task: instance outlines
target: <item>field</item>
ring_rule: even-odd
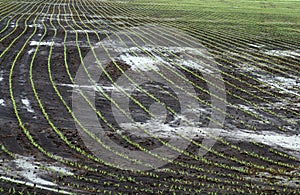
[[[18,1],[0,0],[0,194],[300,194],[300,1],[278,0],[155,0],[48,0]]]

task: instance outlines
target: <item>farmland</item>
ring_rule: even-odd
[[[300,194],[300,21],[300,1],[204,0],[109,0],[52,0],[16,1],[0,0],[0,194]]]

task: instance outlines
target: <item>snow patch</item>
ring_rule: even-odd
[[[84,88],[91,89],[95,91],[99,91],[99,88],[102,89],[109,91],[117,89],[113,86],[109,86],[95,85],[86,85],[70,84],[64,84],[60,83],[62,84],[58,84],[56,85],[65,87],[78,88]]]
[[[248,45],[256,48],[261,48],[265,46],[263,45],[255,44],[251,44],[249,43]]]
[[[131,55],[127,53],[120,56],[119,59],[129,65],[130,65],[132,70],[149,71],[153,70],[158,71],[159,69],[157,65],[157,64],[161,62],[162,61],[156,58],[154,59],[150,57],[143,57],[131,56]]]
[[[186,118],[180,116],[176,117],[172,122],[166,124],[164,121],[165,117],[162,116],[161,118],[155,118],[150,120],[146,122],[124,123],[119,124],[121,128],[118,132],[120,133],[125,132],[140,137],[149,137],[151,136],[161,138],[167,138],[178,137],[178,134],[188,138],[203,137],[218,135],[213,132],[220,132],[219,136],[225,138],[233,140],[246,141],[252,140],[256,142],[264,144],[277,149],[283,150],[288,153],[297,157],[300,159],[300,134],[290,135],[282,133],[278,133],[269,131],[255,131],[239,129],[229,129],[231,130],[209,128],[205,127],[198,127],[198,123],[195,121],[190,121],[186,122]],[[248,109],[246,106],[244,109]]]
[[[259,76],[258,80],[271,86],[272,88],[279,89],[281,93],[284,93],[293,94],[297,96],[300,96],[300,94],[298,93],[294,90],[295,88],[300,89],[300,79],[282,77],[278,76],[276,77],[268,75],[263,75],[257,74],[258,78]]]
[[[4,80],[3,73],[3,71],[0,71],[0,82]]]
[[[28,27],[33,28],[33,27],[37,27],[41,29],[43,28],[43,25],[41,24],[31,24],[33,25],[28,25]]]
[[[5,101],[2,99],[0,99],[0,105],[2,106],[6,106]]]
[[[157,71],[159,70],[159,66],[163,65],[170,66],[183,66],[187,67],[208,73],[213,73],[214,71],[210,69],[210,63],[212,63],[213,58],[203,49],[199,48],[183,47],[166,47],[158,46],[160,47],[150,45],[139,48],[138,47],[124,48],[118,46],[118,43],[108,42],[104,44],[106,48],[112,49],[123,54],[118,57],[117,59],[122,61],[131,66],[132,69],[138,71],[149,71],[153,70]],[[176,54],[180,53],[180,58],[174,59],[173,61],[173,56],[169,55]],[[152,55],[150,56],[139,52],[146,52]],[[164,54],[158,57],[157,52],[163,53]],[[135,56],[130,53],[134,52],[139,56]],[[205,62],[201,61],[201,58],[205,59]],[[188,57],[192,59],[184,59]]]
[[[109,31],[105,30],[100,31],[98,30],[89,30],[83,29],[85,30],[71,30],[67,32],[72,33],[107,33],[108,35]]]
[[[0,176],[0,179],[3,180],[8,181],[19,184],[25,185],[30,187],[35,188],[46,190],[59,193],[64,194],[73,194],[73,193],[63,190],[52,188],[46,187],[41,185],[37,185],[33,183],[29,182],[25,182],[21,180],[11,178],[3,176]]]
[[[28,112],[34,113],[34,111],[32,107],[31,106],[30,102],[28,98],[25,98],[21,99],[22,102]]]
[[[55,171],[61,174],[66,175],[73,175],[73,173],[63,167],[57,166],[44,162],[38,162],[32,157],[28,157],[16,154],[15,155],[16,159],[12,160],[3,160],[1,163],[5,169],[0,169],[0,173],[6,176],[1,176],[0,178],[6,180],[11,181],[15,183],[21,183],[30,186],[34,186],[38,188],[57,192],[61,192],[65,194],[69,194],[69,192],[62,190],[55,189],[57,184],[42,178],[44,177],[42,176],[51,175],[51,171]],[[14,177],[12,178],[9,177]]]
[[[89,43],[85,43],[81,41],[75,42],[77,41],[73,41],[67,42],[57,43],[53,41],[47,41],[41,42],[35,41],[31,41],[30,44],[30,46],[50,46],[48,47],[52,46],[61,47],[65,45],[68,46],[77,46],[79,45],[81,47],[91,47],[87,44]]]
[[[204,133],[200,128],[195,128],[191,126],[181,126],[177,127],[175,126],[171,126],[171,124],[165,124],[161,121],[157,120],[150,120],[149,122],[145,123],[140,122],[132,123],[123,123],[119,124],[122,130],[119,130],[119,132],[124,132],[132,134],[139,137],[149,137],[151,136],[161,138],[167,138],[178,137],[178,135],[182,135],[189,138],[193,138],[198,135],[205,135],[205,131]]]
[[[280,149],[281,148],[287,149],[292,151],[297,153],[297,154],[300,159],[300,135],[289,135],[281,133],[277,133],[268,131],[263,131],[257,132],[259,131],[241,130],[232,130],[228,131],[223,129],[219,131],[222,133],[220,135],[223,137],[227,137],[231,139],[247,141],[252,140],[256,142]]]
[[[11,22],[11,26],[12,28],[16,27],[16,26],[15,22]]]
[[[55,44],[54,42],[45,42],[31,41],[30,44],[30,46],[51,46]]]
[[[287,176],[279,175],[274,175],[268,172],[257,172],[253,178],[253,176],[251,177],[246,176],[245,179],[260,182],[264,182],[266,183],[270,181],[270,180],[274,182],[274,181],[278,184],[280,185],[293,187],[295,188],[299,188],[300,186],[300,180],[296,178],[292,179]],[[292,170],[294,171],[290,171],[290,173],[297,172],[299,172],[299,170]]]
[[[200,61],[194,62],[196,61],[190,60],[175,60],[175,61],[177,65],[181,65],[187,67],[197,70],[201,71],[205,73],[209,73],[212,74],[213,72],[214,71],[210,70],[208,66],[204,63]]]
[[[30,55],[35,52],[35,49],[32,49],[28,51],[29,56]]]
[[[293,51],[289,50],[269,50],[262,53],[273,56],[284,57],[291,57],[295,58],[296,57],[300,57],[300,50]]]
[[[256,111],[254,107],[250,107],[245,105],[240,104],[236,105],[241,108],[243,110],[248,111],[257,115],[261,117],[259,118],[264,118],[266,117]]]
[[[48,186],[57,186],[54,183],[43,179],[39,177],[36,171],[39,167],[40,163],[34,162],[29,162],[33,160],[29,158],[21,158],[14,160],[15,165],[16,164],[18,172],[18,175],[34,183],[35,183]]]

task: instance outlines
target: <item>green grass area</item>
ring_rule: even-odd
[[[202,30],[222,31],[224,33],[245,33],[249,36],[264,36],[269,38],[290,40],[291,39],[298,39],[300,30],[300,1],[260,1],[228,0],[186,0],[182,1],[176,0],[161,0],[153,2],[142,0],[134,0],[128,2],[127,6],[131,8],[132,12],[128,14],[133,16],[137,14],[156,19],[166,22],[165,18],[171,18],[186,25],[194,26]]]

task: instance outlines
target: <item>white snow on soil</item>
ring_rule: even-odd
[[[22,98],[21,100],[23,104],[25,107],[24,108],[29,112],[34,113],[34,111],[32,107],[31,106],[30,102],[28,98]]]
[[[71,30],[67,32],[72,33],[109,33],[109,31],[105,30],[100,31],[98,30],[89,30],[86,29],[82,30]]]
[[[58,185],[51,181],[41,178],[47,175],[55,174],[59,171],[59,174],[68,175],[73,175],[73,173],[68,170],[64,167],[57,166],[53,164],[51,164],[44,162],[36,162],[33,157],[28,157],[16,154],[16,159],[10,161],[5,159],[1,162],[2,166],[0,167],[0,175],[5,175],[5,177],[3,176],[0,178],[2,179],[10,181],[17,183],[20,183],[32,186],[36,185],[37,188],[44,189],[52,191],[57,191],[57,189],[51,188]],[[68,192],[61,190],[66,194]],[[1,167],[6,167],[3,170]],[[25,179],[27,181],[22,181]],[[12,178],[9,177],[14,177]]]
[[[191,127],[193,126],[185,126],[185,125],[177,127],[175,126],[173,127],[168,124],[164,124],[163,122],[156,120],[151,120],[150,122],[144,123],[137,122],[135,123],[123,123],[119,124],[122,129],[118,132],[125,132],[133,134],[136,136],[143,137],[149,137],[149,135],[156,137],[163,138],[167,138],[178,137],[178,135],[182,135],[188,138],[192,138],[196,136],[205,135],[205,133],[202,129],[196,128]]]
[[[269,50],[262,53],[273,56],[284,57],[300,57],[300,50],[293,51],[289,50]]]
[[[37,45],[44,46],[49,46],[54,45],[54,42],[45,42],[31,41],[30,44],[30,46],[39,46]]]
[[[59,43],[51,41],[44,41],[40,42],[36,41],[31,41],[30,44],[30,46],[48,46],[48,47],[52,46],[61,47],[65,45],[68,46],[75,46],[80,45],[80,47],[91,47],[88,44],[81,41],[76,42],[76,41],[63,42]]]
[[[0,71],[0,82],[4,80],[3,73],[3,71]]]
[[[56,186],[56,184],[50,181],[48,181],[39,177],[37,172],[36,169],[38,169],[39,163],[35,163],[30,161],[32,159],[20,158],[15,160],[14,161],[14,162],[16,165],[18,172],[17,174],[34,183],[49,186]]]
[[[200,61],[195,62],[194,60],[175,60],[176,64],[176,65],[180,65],[191,68],[197,70],[201,71],[205,73],[213,73],[213,71],[208,68],[206,64]]]
[[[292,179],[288,176],[278,175],[274,175],[268,172],[260,172],[253,176],[252,177],[246,176],[245,179],[260,182],[266,182],[266,183],[271,180],[276,183],[280,185],[294,187],[298,188],[300,187],[299,182],[300,184],[300,180],[295,178],[293,179]],[[292,174],[293,174],[296,172],[300,173],[299,172],[299,170],[294,170],[289,172]]]
[[[36,188],[50,191],[55,192],[62,194],[74,194],[70,192],[64,190],[58,189],[47,187],[41,185],[37,185],[34,183],[29,182],[25,182],[21,180],[16,179],[4,176],[0,176],[0,179],[6,181],[12,182],[16,184],[19,184],[28,186],[32,188]]]
[[[257,108],[252,106],[252,107],[245,105],[241,104],[237,104],[237,106],[241,108],[241,109],[246,111],[250,111],[250,113],[253,113],[259,116],[261,117],[259,118],[265,118],[265,116],[256,111]]]
[[[91,89],[95,91],[99,91],[99,89],[103,89],[109,91],[117,89],[113,86],[109,86],[95,85],[86,85],[70,84],[65,84],[61,83],[56,85],[66,87],[76,88]]]
[[[0,99],[0,105],[2,106],[6,106],[5,101],[2,99]]]
[[[126,49],[118,47],[114,45],[116,43],[105,43],[106,46],[110,48],[114,48],[114,50],[124,54],[121,54],[117,59],[122,61],[131,66],[131,69],[137,71],[149,71],[153,70],[158,71],[160,66],[182,66],[187,67],[208,73],[212,73],[214,72],[211,68],[209,62],[213,63],[213,57],[209,56],[207,52],[200,48],[180,47],[166,47],[144,46],[140,48],[133,47]],[[178,58],[169,63],[170,59],[169,55],[173,54],[175,53],[180,53],[180,56],[186,56],[184,57]],[[144,54],[140,54],[139,51],[145,51],[152,55],[150,56]],[[168,52],[166,56],[162,55],[158,55],[157,52],[165,53]],[[206,59],[206,62],[201,61],[201,57],[202,58]],[[135,51],[136,56],[130,53]]]
[[[179,53],[186,54],[196,57],[194,56],[199,56],[203,57],[207,59],[213,59],[213,57],[208,55],[208,53],[205,49],[201,48],[187,47],[161,47],[159,48],[153,48],[160,51],[161,51],[173,53]]]
[[[248,44],[248,45],[256,48],[260,48],[264,47],[264,45],[254,44]]]
[[[131,55],[127,53],[120,56],[119,59],[129,65],[130,65],[132,70],[149,71],[153,70],[158,71],[159,69],[157,65],[158,64],[160,63],[160,60],[156,58],[156,59],[149,57],[131,56]]]
[[[222,129],[220,134],[222,137],[226,137],[230,139],[247,141],[252,140],[256,142],[264,144],[278,149],[282,149],[283,148],[292,151],[292,154],[296,154],[296,156],[300,158],[300,135],[288,135],[283,133],[279,133],[268,131],[260,131],[240,130],[226,130]],[[284,150],[288,153],[289,151]]]
[[[258,80],[259,80],[264,83],[265,83],[273,88],[278,89],[280,93],[284,93],[293,94],[297,96],[300,96],[300,93],[298,93],[296,92],[300,90],[300,79],[283,77],[279,76],[274,76],[258,74],[256,75],[259,76]],[[297,89],[299,90],[294,90]]]
[[[30,55],[35,52],[36,49],[32,49],[28,51],[29,56]]]
[[[208,137],[206,136],[214,135],[213,132],[220,132],[219,136],[233,140],[240,140],[247,141],[252,140],[256,142],[260,143],[279,149],[283,149],[290,154],[300,158],[300,135],[290,135],[282,133],[278,133],[269,131],[253,131],[240,129],[232,130],[219,129],[207,128],[201,128],[197,127],[197,123],[192,122],[195,125],[184,124],[177,126],[173,126],[170,124],[165,124],[162,120],[158,120],[150,120],[145,123],[138,122],[134,123],[123,123],[119,124],[121,128],[120,132],[125,132],[133,134],[137,136],[145,137],[149,136],[142,131],[147,131],[151,135],[161,138],[170,138],[178,135],[179,134],[184,136],[190,138],[201,136]]]
[[[28,27],[33,28],[33,27],[37,27],[41,29],[43,28],[43,25],[41,24],[31,24],[33,25],[28,25]]]

